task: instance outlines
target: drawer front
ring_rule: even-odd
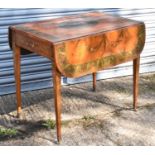
[[[38,54],[48,58],[51,59],[53,59],[53,50],[51,44],[47,42],[45,42],[35,37],[27,35],[28,34],[23,33],[23,34],[16,32],[15,37],[15,41],[18,46],[30,51]]]
[[[68,77],[78,77],[84,75],[101,70],[105,69],[112,66],[131,60],[137,57],[141,52],[143,48],[145,41],[145,25],[143,24],[138,24],[140,25],[135,25],[121,29],[111,31],[100,34],[84,37],[84,38],[67,41],[56,46],[56,61],[58,68],[62,73],[63,74]]]

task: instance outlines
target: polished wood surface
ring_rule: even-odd
[[[52,60],[54,60],[59,71],[63,75],[67,77],[78,77],[82,76],[117,65],[121,63],[129,61],[134,58],[138,57],[142,50],[145,42],[145,27],[144,23],[116,16],[109,15],[102,13],[96,12],[92,12],[83,14],[65,17],[38,22],[28,23],[10,27],[10,37],[14,31],[16,34],[15,40],[17,45],[32,52],[35,52]],[[11,45],[12,40],[10,40]]]
[[[90,12],[88,13],[84,13],[76,15],[69,16],[53,19],[46,20],[42,21],[23,24],[12,26],[13,29],[13,27],[17,30],[21,32],[25,32],[27,34],[31,34],[31,35],[46,41],[51,42],[55,44],[66,41],[73,40],[78,38],[82,38],[88,36],[105,33],[105,32],[112,31],[117,29],[121,29],[135,25],[143,24],[143,22],[140,22],[128,19],[121,17],[98,12]]]
[[[32,52],[34,52],[47,58],[53,61],[53,84],[54,88],[55,108],[56,119],[57,133],[57,138],[59,143],[61,140],[61,75],[68,77],[80,77],[88,74],[92,74],[93,82],[93,90],[96,90],[96,72],[129,61],[133,60],[133,101],[134,109],[138,108],[137,107],[138,86],[139,74],[139,67],[140,55],[144,46],[145,40],[145,23],[128,19],[117,16],[109,15],[104,13],[96,12],[90,12],[81,14],[42,21],[23,24],[18,25],[9,27],[9,39],[10,47],[13,48],[14,54],[14,60],[15,76],[16,84],[17,106],[17,112],[19,116],[21,109],[21,98],[20,75],[20,54],[26,54]]]

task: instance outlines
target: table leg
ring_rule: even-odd
[[[137,104],[138,100],[137,102],[139,87],[138,89],[139,85],[138,87],[139,79],[139,71],[140,59],[140,55],[139,57],[133,60],[133,106],[135,111],[137,108],[138,102]]]
[[[18,48],[18,46],[14,44],[13,47],[13,49],[14,53],[13,51],[14,57],[14,72],[15,76],[16,90],[17,105],[17,117],[19,117],[21,112],[21,86],[20,71],[20,58],[21,50],[19,46]]]
[[[56,120],[57,136],[58,143],[60,143],[61,139],[61,76],[60,72],[59,72],[54,64],[53,65],[53,80],[54,92],[55,108]]]
[[[93,78],[93,91],[96,91],[96,73],[94,73],[92,74]]]

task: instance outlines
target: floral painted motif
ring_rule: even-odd
[[[94,72],[108,68],[124,62],[132,60],[140,55],[141,52],[143,48],[145,40],[145,28],[144,24],[140,24],[135,26],[137,31],[133,37],[136,38],[137,41],[135,45],[134,45],[131,50],[128,46],[128,48],[126,48],[127,43],[125,46],[121,46],[124,48],[120,49],[120,51],[116,51],[116,53],[109,54],[106,56],[98,57],[100,58],[91,61],[87,61],[87,58],[83,63],[79,64],[75,64],[69,63],[69,61],[67,58],[67,51],[68,53],[66,46],[67,46],[67,42],[62,43],[57,45],[56,48],[56,60],[58,68],[62,74],[68,77],[77,77],[81,76]],[[110,51],[106,51],[106,48],[110,47],[108,46],[110,45],[112,49],[113,49],[122,44],[123,41],[123,44],[127,37],[127,39],[133,38],[129,35],[133,35],[134,34],[130,34],[130,27],[123,29],[123,30],[113,42],[110,42],[107,37],[108,35],[101,35],[102,37],[104,36],[106,41],[105,49],[104,47],[103,49],[103,53],[107,52],[111,52]],[[93,55],[97,54],[97,48],[96,50],[96,54],[94,51]],[[91,53],[93,51],[87,50],[89,51],[86,51]],[[83,39],[83,40],[84,41],[86,38]],[[132,45],[132,41],[131,39],[131,43]],[[134,38],[133,41],[135,41]],[[100,46],[102,45],[100,44],[99,44]],[[97,47],[98,49],[100,48],[98,47]],[[127,36],[128,34],[128,38]]]

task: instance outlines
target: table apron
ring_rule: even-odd
[[[16,33],[15,36],[15,44],[20,47],[25,49],[36,53],[45,57],[49,59],[52,59],[53,61],[53,49],[51,44],[47,42],[45,42],[35,37],[22,34],[18,33]]]

